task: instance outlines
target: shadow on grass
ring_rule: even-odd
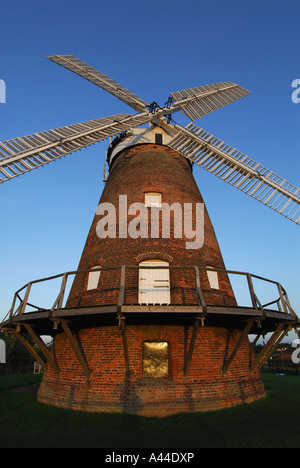
[[[299,424],[300,410],[300,376],[280,376],[269,374],[262,375],[267,391],[267,397],[253,403],[219,411],[203,413],[184,413],[164,418],[148,418],[125,414],[97,414],[69,411],[41,404],[36,401],[37,386],[41,376],[26,375],[22,376],[0,376],[0,418],[1,426],[0,448],[162,448],[277,448],[298,448],[300,444]],[[16,392],[16,388],[22,389]]]

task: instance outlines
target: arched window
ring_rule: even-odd
[[[170,304],[170,280],[169,269],[165,268],[145,269],[140,268],[139,271],[139,304]],[[146,260],[139,263],[139,266],[158,267],[164,267],[169,266],[168,262],[156,259],[151,260]]]
[[[218,272],[216,271],[209,270],[210,268],[212,269],[215,267],[209,266],[205,267],[208,268],[207,273],[208,278],[211,289],[219,289]]]
[[[90,271],[89,274],[88,281],[87,290],[90,290],[97,289],[100,277],[101,270],[97,270],[95,271]],[[93,270],[98,268],[102,268],[100,266],[97,266],[93,267]]]

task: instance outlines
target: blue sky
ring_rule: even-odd
[[[148,102],[164,103],[171,92],[195,86],[224,81],[232,81],[250,90],[250,95],[197,121],[198,125],[240,150],[295,185],[300,186],[299,142],[300,103],[295,105],[291,99],[293,79],[300,79],[299,52],[300,34],[299,30],[300,4],[297,0],[273,1],[253,0],[184,0],[122,1],[20,0],[1,0],[1,25],[0,78],[6,82],[6,104],[0,104],[0,141],[121,112],[132,112],[127,106],[96,86],[49,61],[46,56],[56,54],[73,54],[118,81]],[[8,312],[14,291],[31,280],[76,269],[103,187],[102,176],[108,142],[102,142],[0,186],[1,245],[0,264],[0,320]],[[227,268],[249,272],[279,281],[287,291],[294,309],[300,314],[299,267],[300,263],[299,226],[196,166],[194,174],[211,216]],[[174,119],[185,126],[189,121],[177,114]]]

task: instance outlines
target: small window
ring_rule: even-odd
[[[209,266],[206,267],[208,268],[207,273],[207,274],[210,286],[213,289],[219,289],[219,286],[218,275],[217,271],[215,271],[209,270],[210,268],[213,269],[213,267]]]
[[[163,135],[159,133],[155,133],[155,143],[161,145],[163,144]]]
[[[100,277],[100,275],[101,271],[99,270],[95,271],[90,271],[89,273],[87,290],[90,290],[97,289]],[[100,268],[100,266],[95,266],[97,267],[93,267],[93,269]]]
[[[168,377],[169,372],[168,357],[168,343],[164,341],[148,341],[143,343],[143,378],[164,378]]]
[[[155,192],[147,192],[149,193],[145,193],[145,206],[148,207],[161,207],[161,193]]]

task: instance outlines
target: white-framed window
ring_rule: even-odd
[[[170,293],[170,276],[168,268],[142,269],[139,270],[139,304],[168,304],[171,302]],[[165,267],[169,266],[169,263],[161,260],[154,259],[152,260],[146,260],[139,263],[139,266],[158,267]]]
[[[161,207],[161,193],[157,192],[148,192],[146,193],[145,194],[145,206],[148,207]]]
[[[211,289],[219,289],[218,272],[216,271],[209,270],[210,268],[212,269],[215,267],[209,266],[205,267],[208,268],[207,273],[208,278]]]
[[[87,290],[90,290],[97,289],[100,277],[101,270],[96,270],[98,271],[90,271],[89,274],[88,281]],[[92,268],[95,269],[100,268],[100,266],[96,266]]]

